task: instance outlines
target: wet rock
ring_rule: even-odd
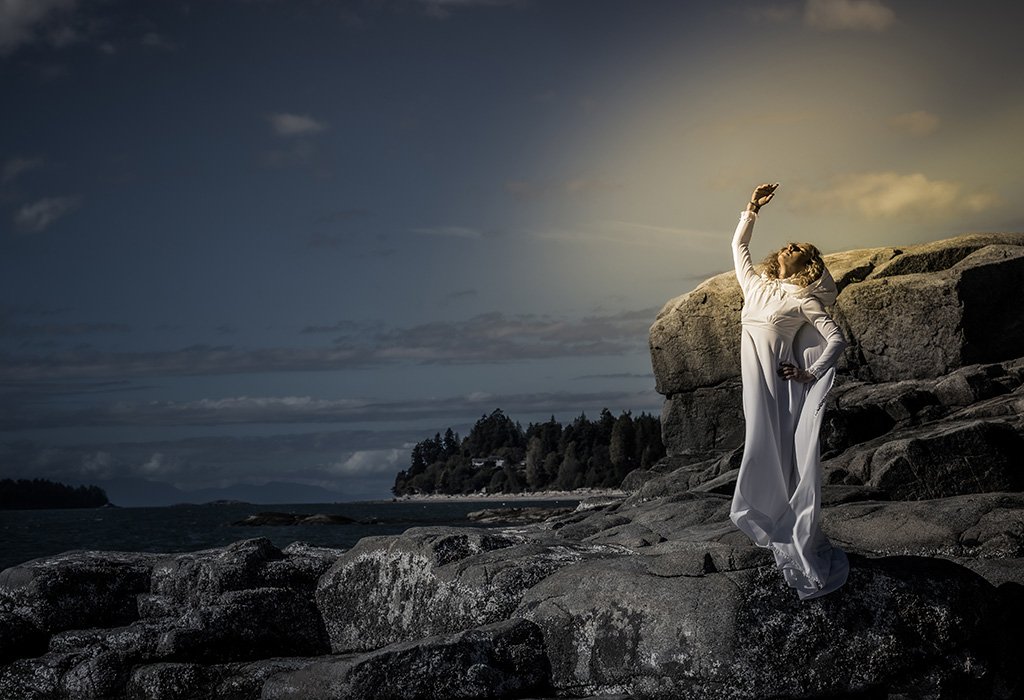
[[[341,551],[298,544],[283,552],[264,537],[234,543],[226,547],[163,557],[153,568],[151,587],[151,593],[187,607],[213,604],[224,592],[267,587],[288,587],[312,591],[320,575],[341,555]]]
[[[521,507],[508,507],[506,508],[495,508],[473,511],[467,514],[467,519],[480,523],[501,523],[520,524],[540,522],[549,518],[574,511],[574,508]]]
[[[361,522],[355,519],[339,514],[310,514],[275,512],[262,512],[245,517],[241,520],[233,522],[233,526],[289,526],[315,524],[348,524]]]
[[[884,491],[890,498],[911,500],[942,497],[965,493],[976,493],[1024,489],[1024,474],[1019,467],[1019,456],[1024,450],[1024,438],[1015,426],[1006,422],[990,420],[942,421],[915,429],[897,432],[855,447],[838,456],[823,463],[826,483],[864,484]]]
[[[861,502],[847,503],[823,509],[822,525],[828,537],[844,548],[876,554],[908,554],[934,556],[963,556],[989,558],[1024,557],[1024,493],[985,493],[919,501]]]
[[[444,527],[416,527],[396,537],[365,537],[343,556],[320,580],[316,598],[334,653],[378,648],[385,645],[435,634],[444,634],[505,619],[518,604],[523,592],[555,570],[586,557],[622,555],[626,548],[537,539],[502,531]]]
[[[324,700],[342,698],[380,699],[427,698],[465,699],[491,697],[521,697],[547,695],[549,690],[550,665],[544,647],[544,639],[538,626],[521,618],[481,626],[446,636],[439,635],[391,645],[365,654],[351,655],[312,664],[300,670],[273,676],[264,686],[262,698],[266,700]]]
[[[0,665],[15,659],[39,655],[46,651],[48,635],[31,615],[31,610],[8,598],[0,597]]]
[[[216,603],[192,609],[159,639],[158,654],[160,658],[204,663],[253,660],[279,656],[306,656],[329,652],[321,616],[310,598],[291,590],[276,587],[224,592]]]
[[[662,557],[637,556],[601,561],[585,561],[559,570],[529,590],[516,613],[541,625],[552,662],[552,681],[560,694],[575,695],[630,692],[639,697],[684,697],[731,698],[823,696],[897,688],[926,688],[954,694],[965,686],[976,690],[990,682],[985,676],[1000,662],[977,648],[992,609],[993,588],[982,579],[953,563],[917,558],[864,559],[854,556],[849,582],[838,592],[814,601],[800,602],[771,565],[746,568],[734,566],[718,573],[713,553],[696,550],[674,562]]]
[[[316,658],[295,658],[268,659],[254,662],[206,665],[191,663],[161,663],[139,666],[132,671],[125,692],[127,700],[252,700],[259,697],[266,680],[275,674],[298,670],[314,662]]]
[[[135,596],[147,591],[151,572],[160,555],[139,553],[101,552],[78,551],[32,560],[0,572],[0,595],[16,602],[40,630],[48,634],[70,629],[122,625],[139,618]]]
[[[63,681],[66,675],[79,664],[87,662],[94,655],[87,652],[66,653],[62,652],[49,652],[37,658],[17,660],[0,668],[0,697],[22,700],[50,700],[67,697]]]

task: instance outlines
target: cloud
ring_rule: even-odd
[[[139,467],[139,471],[142,475],[149,476],[166,476],[174,473],[177,469],[177,464],[170,460],[161,452],[155,452],[143,463]]]
[[[10,53],[22,46],[32,43],[41,38],[53,37],[57,40],[67,39],[71,30],[63,22],[77,5],[77,0],[3,0],[0,4],[0,55]]]
[[[43,158],[39,157],[14,157],[5,162],[0,172],[0,184],[6,184],[12,182],[24,173],[42,168],[45,162]]]
[[[327,124],[309,116],[286,113],[276,113],[268,116],[268,120],[276,133],[281,136],[288,137],[303,135],[309,135],[321,132],[327,129]]]
[[[78,196],[47,197],[22,206],[14,215],[14,223],[20,230],[30,233],[40,233],[57,221],[78,207],[82,198]]]
[[[334,464],[329,467],[330,471],[347,476],[358,476],[372,474],[394,474],[406,466],[410,453],[409,449],[392,448],[381,450],[361,450],[353,453],[349,457]]]
[[[913,216],[931,219],[953,215],[978,213],[997,205],[1000,201],[997,195],[982,191],[969,192],[962,184],[950,181],[932,180],[920,173],[902,174],[891,172],[878,172],[846,175],[836,178],[828,188],[815,191],[804,190],[796,193],[792,204],[796,210],[823,212],[831,210],[841,210],[857,214],[869,219],[903,218]]]
[[[940,120],[938,116],[926,111],[920,110],[892,116],[889,120],[889,126],[894,129],[915,136],[923,136],[934,132],[939,126]]]
[[[570,356],[618,355],[633,351],[646,344],[649,327],[658,310],[652,308],[603,316],[594,316],[572,321],[536,315],[508,316],[499,312],[481,314],[464,321],[428,323],[409,328],[391,329],[374,337],[374,355],[380,359],[449,364],[488,363]]]
[[[880,32],[890,27],[895,20],[894,12],[877,0],[807,0],[804,13],[804,23],[811,28],[827,31],[847,30]]]
[[[573,229],[548,228],[532,232],[532,236],[540,240],[581,245],[610,244],[633,249],[640,246],[666,250],[675,249],[691,250],[695,247],[717,248],[721,242],[721,233],[717,231],[712,232],[616,220],[603,220]]]
[[[756,22],[765,22],[776,23],[788,21],[796,17],[798,13],[798,8],[794,5],[769,5],[761,3],[755,5],[751,5],[743,9],[743,14],[748,20]]]
[[[445,303],[458,301],[464,299],[476,297],[479,293],[477,289],[463,289],[452,291],[445,295],[444,300]]]
[[[394,474],[406,465],[411,444],[423,438],[423,430],[357,430],[282,434],[243,438],[224,436],[155,441],[77,445],[54,447],[26,440],[0,442],[0,461],[4,466],[4,476],[16,478],[46,478],[73,483],[102,481],[108,479],[142,479],[136,486],[143,488],[154,479],[154,489],[162,482],[186,489],[275,481],[309,484],[348,491],[361,491],[360,485],[368,481],[382,493],[386,493]],[[181,494],[167,494],[172,502],[190,500]],[[373,469],[378,458],[389,466]]]
[[[385,328],[384,323],[377,321],[353,321],[343,320],[335,323],[323,325],[308,325],[302,328],[300,333],[305,334],[328,333],[333,334],[364,335],[379,332]]]
[[[508,412],[524,414],[577,413],[582,410],[597,410],[610,406],[641,410],[660,408],[662,398],[654,390],[653,379],[648,389],[641,391],[565,392],[545,392],[497,395],[486,392],[474,392],[458,396],[399,401],[372,399],[323,399],[306,396],[207,398],[191,401],[112,402],[75,410],[50,406],[36,401],[31,403],[7,401],[0,407],[0,429],[7,431],[50,428],[130,426],[137,427],[210,426],[326,423],[334,425],[426,421],[436,424],[457,420],[466,421],[499,407]]]
[[[508,316],[499,312],[481,314],[462,321],[428,323],[406,328],[389,328],[373,323],[342,323],[332,347],[243,349],[230,346],[197,345],[170,351],[140,352],[108,352],[85,347],[47,355],[26,355],[0,354],[0,383],[81,378],[124,378],[144,376],[186,376],[295,371],[343,370],[397,364],[490,364],[561,357],[614,356],[636,352],[646,347],[649,326],[660,308],[651,308],[570,320],[537,315]],[[329,325],[304,327],[303,333],[329,333],[335,328]]]

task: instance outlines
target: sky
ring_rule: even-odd
[[[1020,3],[880,0],[203,0],[0,0],[0,477],[100,484],[121,506],[253,493],[297,500],[385,499],[413,444],[451,426],[464,435],[478,418],[498,408],[519,422],[660,410],[647,345],[648,330],[664,303],[730,267],[729,238],[752,188],[762,182],[781,182],[776,198],[762,214],[752,247],[756,258],[790,240],[811,241],[826,253],[856,248],[921,243],[967,232],[1024,230],[1020,203],[1024,186],[1024,68],[1017,35],[1024,13]]]

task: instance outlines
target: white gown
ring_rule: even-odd
[[[819,279],[804,288],[756,274],[748,248],[756,214],[744,211],[733,238],[734,268],[743,293],[741,356],[742,395],[745,420],[745,446],[731,507],[731,521],[759,546],[770,548],[784,577],[802,600],[827,594],[845,584],[849,568],[845,552],[831,544],[820,528],[820,492],[821,476],[819,435],[825,398],[834,381],[834,364],[847,344],[839,328],[824,309],[836,301],[836,284],[827,269]],[[807,369],[819,379],[807,384],[779,377],[778,367],[784,361]]]

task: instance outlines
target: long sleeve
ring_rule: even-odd
[[[811,299],[802,306],[804,316],[818,331],[826,339],[826,347],[818,359],[807,370],[817,378],[821,378],[824,374],[838,359],[847,346],[847,342],[838,326],[825,309],[821,302],[816,299]]]
[[[760,279],[755,271],[748,248],[757,214],[746,209],[741,214],[732,242],[732,248],[735,272],[744,297],[748,297],[750,288]]]

